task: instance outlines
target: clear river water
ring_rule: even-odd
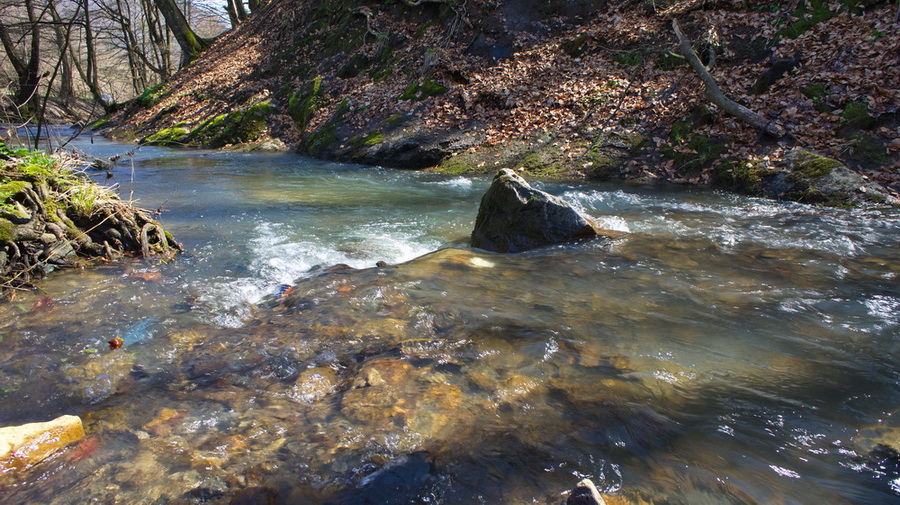
[[[42,421],[67,413],[83,417],[88,438],[25,472],[0,476],[0,503],[10,503],[558,504],[583,476],[593,479],[610,504],[900,504],[900,458],[884,446],[900,442],[900,213],[896,210],[827,209],[698,190],[586,183],[536,182],[542,189],[565,197],[608,228],[628,232],[619,240],[581,242],[508,256],[466,247],[481,197],[491,180],[321,162],[283,153],[233,153],[144,147],[97,178],[147,209],[161,209],[162,221],[187,251],[169,264],[131,259],[53,274],[32,291],[0,304],[0,426]],[[133,147],[83,135],[72,145],[99,157],[120,154]],[[107,340],[122,337],[125,346],[110,351]]]

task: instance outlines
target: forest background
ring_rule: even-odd
[[[0,28],[6,57],[0,65],[5,121],[103,121],[104,132],[117,138],[153,144],[211,147],[290,148],[313,157],[405,168],[434,168],[456,174],[510,168],[535,175],[660,181],[712,185],[747,193],[839,205],[803,179],[824,177],[840,164],[863,178],[851,181],[857,194],[895,194],[900,187],[900,41],[899,4],[886,0],[678,1],[652,0],[370,0],[241,2],[232,0],[226,5],[176,0],[4,0]]]

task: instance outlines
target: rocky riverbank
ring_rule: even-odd
[[[828,176],[836,165],[859,177],[849,185],[894,197],[900,188],[900,142],[897,105],[900,101],[900,43],[895,5],[879,0],[843,0],[839,2],[641,2],[502,0],[418,2],[334,1],[326,4],[297,0],[274,2],[238,29],[223,36],[202,57],[169,81],[150,89],[109,118],[104,132],[148,144],[249,148],[291,148],[311,157],[400,168],[489,173],[506,167],[531,176],[658,181],[711,186],[754,195],[834,205],[889,200],[842,193],[835,199],[805,185],[784,184],[808,177],[794,169],[797,149],[832,160],[814,174]],[[698,74],[684,61],[672,27],[678,21],[724,95],[786,132],[779,138],[766,135],[709,102]]]
[[[112,259],[121,255],[156,256],[167,259],[181,248],[149,211],[135,207],[119,198],[112,189],[92,182],[85,173],[91,163],[72,154],[62,153],[49,155],[10,148],[0,142],[0,286],[7,288],[29,287],[31,282],[58,268],[72,268],[94,259]]]

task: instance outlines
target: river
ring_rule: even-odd
[[[96,178],[143,207],[161,210],[161,219],[187,252],[168,264],[129,259],[80,270],[56,271],[34,291],[0,304],[0,426],[77,414],[84,419],[88,439],[22,474],[1,476],[0,503],[109,503],[558,504],[580,478],[591,477],[612,504],[900,504],[898,458],[876,444],[900,442],[900,364],[900,215],[899,211],[827,209],[695,189],[584,183],[537,182],[538,187],[568,199],[608,228],[628,232],[622,239],[563,245],[509,256],[466,248],[479,201],[491,180],[321,162],[283,153],[237,153],[144,147]],[[99,157],[120,154],[133,147],[82,135],[72,145]],[[123,337],[124,347],[110,351],[107,340]]]

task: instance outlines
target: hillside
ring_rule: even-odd
[[[218,42],[170,82],[146,93],[110,118],[109,134],[155,144],[285,146],[314,157],[402,168],[436,168],[448,172],[493,171],[504,166],[538,175],[654,180],[713,185],[743,192],[815,202],[836,203],[808,178],[818,179],[845,165],[869,179],[850,179],[856,198],[886,200],[874,181],[896,194],[900,187],[900,25],[897,5],[877,0],[614,2],[603,0],[436,0],[404,1],[344,0],[328,2],[279,0]],[[671,21],[677,20],[726,96],[785,128],[789,134],[777,140],[723,113],[705,98],[703,82],[679,54]]]

